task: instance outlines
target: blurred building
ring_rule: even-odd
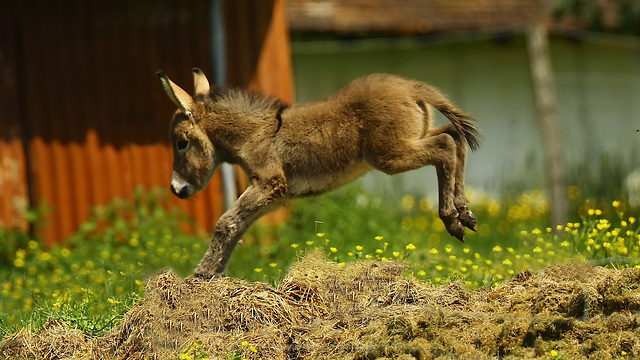
[[[551,81],[555,89],[556,114],[560,151],[564,161],[567,185],[578,185],[583,195],[601,198],[621,195],[623,179],[640,163],[640,139],[637,132],[640,113],[640,37],[640,3],[636,1],[604,0],[567,1],[401,1],[383,1],[299,0],[286,3],[293,37],[292,52],[298,101],[304,101],[323,97],[335,91],[356,77],[373,72],[390,72],[432,83],[440,88],[462,107],[477,118],[484,135],[484,141],[479,151],[470,155],[467,176],[469,187],[497,194],[547,187],[550,180],[545,163],[545,137],[540,128],[532,75],[528,35],[531,29],[540,25],[549,30],[548,53]],[[373,173],[364,178],[367,187],[379,193],[397,197],[399,191],[434,198],[437,184],[433,169],[425,168],[401,176],[388,177]],[[440,116],[439,124],[447,121]]]

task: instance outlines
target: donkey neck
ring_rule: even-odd
[[[214,147],[221,158],[221,161],[237,164],[245,167],[247,160],[248,149],[259,147],[266,142],[271,142],[272,137],[276,134],[280,126],[279,117],[280,111],[265,109],[261,111],[252,111],[248,112],[234,107],[219,106],[209,113],[202,125]]]

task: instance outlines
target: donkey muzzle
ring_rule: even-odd
[[[185,199],[189,197],[195,193],[195,188],[189,183],[178,173],[174,171],[172,175],[170,188],[172,193],[181,199]]]

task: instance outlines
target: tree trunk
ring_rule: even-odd
[[[538,115],[544,144],[548,189],[551,199],[551,225],[565,225],[567,221],[567,213],[568,209],[566,189],[566,176],[559,125],[557,121],[556,98],[550,61],[547,30],[545,25],[537,25],[528,32],[527,39],[531,71]]]

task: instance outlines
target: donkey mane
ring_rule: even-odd
[[[265,113],[270,113],[274,112],[279,113],[291,105],[277,97],[267,96],[260,92],[252,90],[246,90],[233,88],[219,87],[211,87],[209,95],[213,103],[213,107],[220,107],[239,112],[256,114]]]

